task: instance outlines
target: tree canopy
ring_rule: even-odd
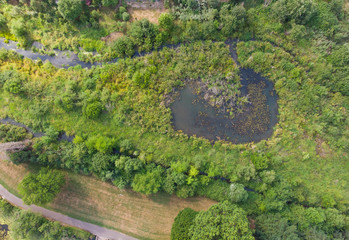
[[[64,175],[60,172],[56,170],[50,170],[46,168],[42,168],[38,174],[33,173],[29,173],[20,183],[18,187],[20,194],[23,195],[23,201],[27,204],[44,204],[52,201],[55,197],[60,191],[65,182]]]

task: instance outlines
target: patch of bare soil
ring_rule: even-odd
[[[149,1],[150,2],[128,2],[128,12],[130,13],[131,17],[131,21],[135,21],[143,19],[148,19],[150,22],[158,24],[158,19],[161,14],[161,13],[168,12],[168,10],[164,8],[164,5],[162,1],[157,2],[153,2]]]
[[[121,37],[125,35],[121,32],[112,32],[112,33],[105,37],[102,37],[101,40],[107,42],[105,43],[109,43],[112,42]]]

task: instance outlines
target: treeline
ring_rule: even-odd
[[[274,213],[262,214],[254,219],[248,218],[245,211],[232,203],[225,201],[214,205],[206,211],[197,212],[189,208],[182,210],[175,219],[172,227],[171,236],[171,240],[218,239],[243,239],[247,240],[256,239],[266,240],[275,239],[280,239],[297,240],[304,239],[308,240],[323,239],[346,239],[349,233],[340,231],[341,228],[345,227],[347,219],[342,215],[338,214],[338,210],[334,209],[310,208],[295,205],[291,205],[288,211],[281,213]]]
[[[59,222],[47,220],[47,219],[35,213],[28,211],[22,210],[13,206],[4,199],[0,199],[0,218],[2,218],[8,226],[9,230],[8,235],[13,239],[55,239],[60,240],[66,239],[87,240],[91,240],[96,238],[89,233],[78,229],[61,225]]]

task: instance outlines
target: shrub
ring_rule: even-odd
[[[295,20],[296,24],[305,24],[309,22],[315,14],[315,6],[313,5],[313,1],[309,0],[282,0],[275,2],[272,8],[273,13],[277,16],[282,23],[284,23],[288,22],[292,20]]]
[[[242,184],[234,183],[230,185],[230,190],[229,195],[232,202],[236,203],[245,201],[248,197],[248,193],[245,190],[243,185]]]
[[[19,18],[19,19],[12,20],[10,23],[10,30],[11,34],[12,34],[18,39],[24,38],[27,33],[27,28],[25,22],[23,18]]]
[[[120,0],[102,0],[102,5],[108,7],[113,7],[117,5],[119,1]]]
[[[131,18],[130,17],[129,13],[125,12],[122,14],[122,19],[123,21],[127,21]]]
[[[58,3],[58,10],[63,17],[65,19],[69,21],[73,21],[77,19],[81,14],[82,12],[82,2],[79,0],[59,0]]]
[[[189,240],[190,238],[189,234],[189,230],[198,212],[190,208],[186,208],[181,211],[180,211],[176,217],[172,226],[171,233],[171,240]]]
[[[5,17],[0,13],[0,26],[1,28],[5,28],[6,26],[7,21]]]
[[[24,140],[26,138],[30,138],[31,136],[31,134],[27,133],[26,129],[24,128],[9,124],[0,124],[0,142],[12,142]]]
[[[162,13],[159,18],[158,20],[159,22],[159,27],[165,30],[166,31],[170,32],[173,29],[174,25],[174,20],[172,15],[168,13]]]
[[[13,94],[19,94],[23,92],[24,90],[23,84],[21,79],[19,78],[11,78],[7,80],[4,85],[4,90],[5,90]]]
[[[114,42],[113,49],[116,53],[118,58],[119,57],[123,57],[127,56],[129,57],[133,56],[134,52],[134,45],[131,39],[127,37],[122,37],[120,38],[119,38]]]
[[[103,107],[101,103],[96,101],[87,104],[83,106],[83,114],[86,118],[93,119],[97,118],[101,113],[103,109]]]

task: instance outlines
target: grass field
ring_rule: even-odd
[[[115,229],[127,234],[143,239],[170,239],[170,234],[171,226],[175,217],[179,211],[186,207],[190,207],[196,210],[207,209],[216,202],[203,198],[198,198],[182,199],[162,193],[150,197],[128,190],[121,190],[108,183],[100,181],[93,177],[79,175],[73,173],[65,172],[67,175],[67,182],[62,191],[52,203],[46,207],[51,209],[82,220]],[[23,177],[30,171],[35,171],[34,167],[26,165],[16,165],[0,160],[0,183],[11,192],[18,195],[17,186]]]

